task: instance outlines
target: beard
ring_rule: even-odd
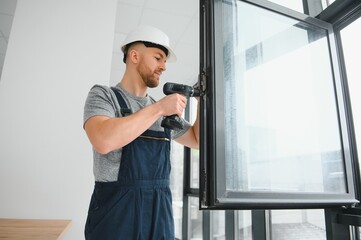
[[[148,86],[146,87],[153,88],[154,88],[158,86],[159,84],[159,80],[155,79],[155,77],[150,77],[150,76],[147,78],[143,78],[144,83]]]
[[[159,84],[159,76],[154,73],[154,71],[150,70],[146,65],[141,62],[138,67],[138,71],[143,80],[143,81],[147,87],[152,88],[154,88],[158,86]]]

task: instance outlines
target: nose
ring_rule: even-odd
[[[160,68],[163,72],[164,71],[166,70],[166,61],[161,61]]]

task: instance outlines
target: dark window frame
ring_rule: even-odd
[[[343,86],[345,93],[346,111],[350,129],[353,130],[352,114],[348,92],[347,81],[342,54],[342,46],[339,34],[340,30],[361,16],[361,2],[356,0],[338,0],[316,17],[333,24],[340,56],[340,68],[345,82]],[[357,206],[351,209],[329,208],[325,209],[325,217],[327,233],[327,239],[350,239],[350,230],[348,226],[352,225],[356,226],[361,226],[361,224],[355,225],[354,222],[360,222],[360,208]],[[185,164],[184,179],[184,195],[182,239],[190,239],[188,226],[190,215],[189,203],[188,199],[191,197],[199,197],[201,191],[190,187],[190,150],[185,149],[184,166]],[[205,7],[206,0],[200,0],[200,41],[207,41],[206,45],[200,49],[200,53],[201,59],[205,59],[205,53],[212,49],[213,40],[210,33],[206,32],[204,26],[206,22],[213,23],[213,12],[205,14]],[[253,238],[256,240],[266,240],[269,233],[266,226],[265,210],[260,210],[254,209],[252,212],[252,226]],[[352,152],[353,166],[357,171],[354,176],[356,198],[360,200],[360,180],[359,165],[357,157],[357,150],[355,142],[355,136],[351,132],[350,139]],[[211,212],[201,207],[209,199],[199,198],[200,205],[200,210],[203,210],[203,239],[211,239],[210,225],[211,223],[210,216]],[[203,82],[206,92],[211,92],[212,88],[207,88],[205,79],[206,73],[209,78],[211,71],[210,59],[206,59],[200,66],[200,82]],[[200,182],[200,188],[204,190],[201,195],[209,198],[209,192],[203,187],[209,184],[205,181],[207,174],[206,170],[208,167],[207,163],[200,162],[200,177],[203,181]],[[201,119],[201,124],[205,124],[204,119],[206,117],[205,101],[212,101],[205,96],[201,102],[201,107],[204,116]],[[355,238],[360,240],[358,228],[353,228]],[[211,139],[201,139],[202,146],[207,142],[214,141]],[[208,156],[207,153],[200,152],[201,156]],[[204,136],[204,129],[201,128],[201,135]],[[226,231],[226,238],[229,238]],[[343,1],[347,3],[339,3]],[[352,221],[350,222],[350,216]]]
[[[215,46],[222,46],[222,42],[215,36],[221,36],[222,27],[216,19],[220,19],[221,5],[228,1],[217,0],[213,1],[204,1],[201,5],[201,23],[200,80],[200,84],[205,87],[205,94],[201,99],[201,121],[201,146],[200,157],[201,161],[200,170],[200,209],[296,209],[325,208],[341,206],[352,206],[357,203],[355,189],[355,184],[353,174],[355,164],[352,163],[350,138],[351,132],[349,125],[349,119],[346,112],[347,103],[344,96],[345,90],[341,78],[340,70],[338,66],[336,42],[332,26],[303,14],[284,8],[270,2],[259,0],[241,0],[243,1],[271,11],[277,12],[298,20],[314,24],[327,30],[329,39],[330,54],[334,72],[335,85],[335,89],[337,97],[338,113],[340,120],[341,134],[347,186],[347,193],[336,194],[322,193],[287,193],[265,192],[260,193],[254,192],[236,192],[221,190],[219,193],[219,186],[225,186],[225,176],[218,178],[216,171],[217,165],[217,155],[223,149],[218,149],[217,142],[222,136],[216,134],[223,128],[222,123],[219,125],[222,120],[216,117],[223,114],[216,111],[217,105],[217,98],[223,99],[218,92],[222,92],[222,85],[216,85],[216,79],[222,79],[221,74],[223,70],[221,66],[215,64],[216,50],[221,51]],[[227,195],[227,198],[221,198],[220,195]],[[228,198],[229,195],[234,198]],[[206,76],[205,80],[202,76]]]

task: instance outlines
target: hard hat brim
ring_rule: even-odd
[[[163,32],[161,30],[154,27],[148,26],[139,26],[127,35],[127,36],[121,47],[122,52],[125,54],[126,49],[127,45],[131,44],[135,42],[150,42],[161,46],[167,49],[168,50],[167,61],[168,62],[174,62],[178,59],[177,58],[172,48],[170,47],[169,40],[168,36]]]
[[[170,47],[159,44],[156,45],[161,45],[163,47],[168,50],[168,54],[166,60],[167,58],[167,62],[176,62],[177,60],[177,58],[174,52]],[[127,46],[137,42],[144,42],[142,41],[134,41],[136,42],[132,42],[122,46],[121,49],[124,55],[125,53],[126,55],[126,49],[128,48]],[[148,47],[147,45],[146,47]]]

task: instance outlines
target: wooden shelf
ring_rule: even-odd
[[[54,240],[61,239],[69,228],[71,224],[71,220],[51,220],[29,219],[6,219],[0,218],[0,239],[4,239],[31,240]]]

